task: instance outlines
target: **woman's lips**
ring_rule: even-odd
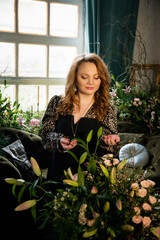
[[[85,87],[89,90],[93,90],[95,88],[93,87]]]

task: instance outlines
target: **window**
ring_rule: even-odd
[[[0,0],[0,85],[2,86],[4,80],[7,80],[7,84],[9,87],[5,90],[12,101],[17,100],[24,111],[33,109],[34,111],[38,110],[45,110],[47,103],[53,95],[59,95],[64,93],[65,79],[71,63],[76,56],[84,52],[83,7],[83,0],[7,0]]]

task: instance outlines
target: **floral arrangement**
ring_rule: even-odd
[[[116,105],[119,113],[118,118],[119,121],[130,121],[134,123],[141,124],[142,127],[144,131],[148,131],[152,134],[158,134],[160,130],[160,92],[157,91],[160,89],[160,87],[150,92],[146,92],[143,90],[137,90],[138,86],[132,87],[128,86],[124,83],[122,82],[120,83],[116,81],[113,75],[111,75],[114,84],[111,88],[111,99],[114,105]]]
[[[155,182],[149,179],[145,179],[145,175],[142,173],[142,169],[135,169],[127,168],[126,164],[127,158],[121,162],[111,154],[104,155],[103,157],[97,156],[96,152],[102,133],[102,127],[97,132],[97,142],[95,151],[92,155],[89,151],[89,143],[92,138],[93,130],[88,135],[85,143],[82,139],[77,139],[79,145],[84,148],[84,152],[79,159],[71,151],[67,151],[76,159],[78,166],[77,173],[73,175],[70,168],[64,172],[66,177],[61,184],[51,181],[44,181],[39,167],[35,159],[31,157],[31,163],[33,170],[38,178],[33,182],[27,182],[21,179],[4,179],[8,183],[13,184],[12,191],[15,196],[17,196],[19,205],[14,210],[19,211],[31,208],[31,212],[33,217],[40,229],[46,229],[47,239],[56,239],[75,240],[88,238],[89,239],[109,240],[114,239],[149,239],[160,239],[160,201],[158,189],[155,188]],[[24,201],[24,191],[29,190],[29,199]],[[138,173],[140,170],[141,174]]]
[[[13,104],[10,100],[9,97],[3,97],[3,92],[7,87],[7,83],[8,82],[4,81],[4,90],[2,91],[0,87],[0,127],[11,127],[20,129],[37,134],[39,134],[41,130],[41,122],[39,113],[35,112],[35,113],[28,112],[24,112],[21,110],[20,109],[20,104],[17,104],[16,100]]]

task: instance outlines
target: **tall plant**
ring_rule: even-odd
[[[1,87],[0,90],[0,127],[18,127],[19,125],[20,124],[16,120],[21,112],[19,109],[19,105],[20,106],[16,101],[12,104],[9,98],[3,96],[4,91],[7,87],[7,83],[5,79],[4,84],[4,90],[2,91]]]

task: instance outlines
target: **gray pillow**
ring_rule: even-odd
[[[119,160],[122,161],[125,159],[128,159],[126,163],[128,166],[137,168],[138,167],[142,167],[146,165],[148,163],[149,159],[149,155],[148,151],[143,145],[136,143],[130,143],[125,145],[120,149],[119,154]]]

